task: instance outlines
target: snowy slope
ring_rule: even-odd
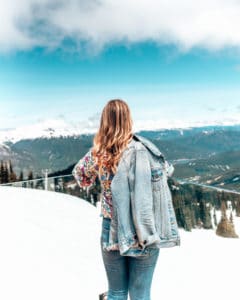
[[[23,299],[28,300],[91,300],[98,299],[98,294],[107,289],[107,283],[99,246],[101,219],[99,215],[99,210],[79,198],[67,195],[50,192],[7,187],[0,187],[0,299],[7,300]],[[152,300],[164,299],[171,300],[181,299],[188,300],[229,299],[233,300],[239,299],[238,290],[239,279],[238,275],[240,264],[239,260],[240,246],[240,239],[227,239],[216,236],[213,230],[202,230],[196,229],[191,232],[186,232],[180,229],[181,239],[181,246],[167,249],[161,249],[159,258],[154,277],[152,289]],[[237,232],[240,236],[240,218],[235,218]]]

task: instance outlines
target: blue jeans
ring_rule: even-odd
[[[127,300],[128,296],[128,291],[131,300],[150,300],[150,292],[153,275],[159,254],[159,248],[151,248],[147,256],[129,257],[131,256],[120,256],[119,250],[115,250],[109,251],[103,250],[102,242],[108,240],[111,219],[103,218],[102,221],[101,244],[101,248],[103,261],[108,281],[108,300]]]

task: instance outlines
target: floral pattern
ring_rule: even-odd
[[[81,159],[79,161],[75,166],[73,170],[73,175],[80,187],[88,187],[94,184],[97,176],[99,176],[99,170],[97,165],[96,165],[90,149],[85,156]],[[113,214],[112,199],[111,186],[111,182],[115,174],[109,174],[106,169],[103,168],[103,173],[100,179],[102,189],[101,198],[101,211],[100,216],[103,217],[112,219]]]

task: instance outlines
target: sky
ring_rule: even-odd
[[[124,0],[118,3],[111,0],[66,0],[23,0],[13,4],[0,0],[0,17],[2,24],[0,31],[0,130],[19,127],[49,121],[64,122],[68,124],[84,124],[85,128],[94,120],[99,120],[102,109],[109,99],[119,98],[125,100],[130,106],[136,128],[150,129],[195,126],[214,124],[240,124],[240,38],[239,25],[240,2],[233,0],[205,0],[199,1],[155,0]]]

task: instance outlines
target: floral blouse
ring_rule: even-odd
[[[79,161],[75,166],[72,173],[80,187],[88,187],[94,184],[96,179],[99,174],[99,170],[97,165],[96,165],[90,149],[83,158],[79,160]],[[100,216],[103,217],[112,219],[113,213],[112,203],[111,184],[114,174],[109,174],[106,169],[103,168],[103,173],[100,179],[102,189],[101,198],[101,212]]]

